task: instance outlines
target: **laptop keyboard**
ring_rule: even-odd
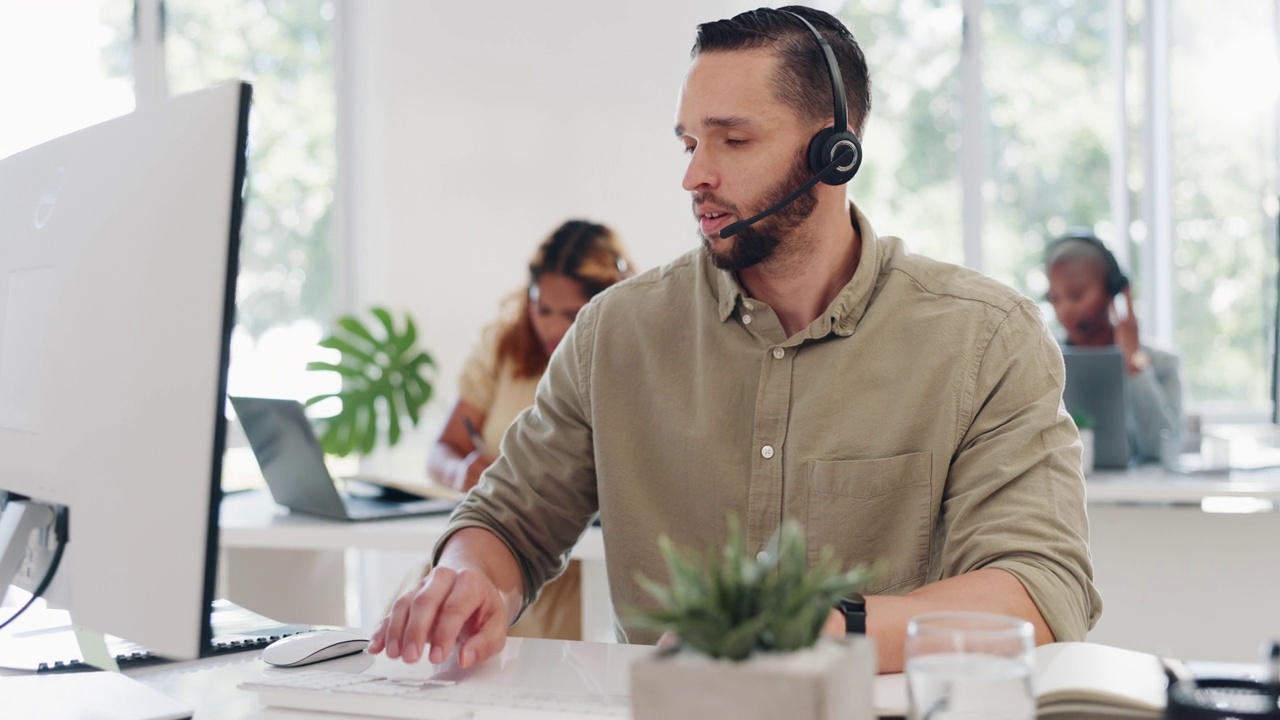
[[[421,498],[407,502],[397,502],[384,499],[343,493],[342,500],[351,519],[406,516],[421,514],[445,514],[451,512],[456,505],[455,501]]]
[[[427,679],[389,678],[374,674],[310,671],[266,676],[257,681],[241,684],[240,689],[257,692],[263,704],[272,707],[354,713],[378,717],[441,720],[502,718],[506,720],[527,720],[571,717],[590,718],[630,717],[629,697],[624,695],[583,695]]]

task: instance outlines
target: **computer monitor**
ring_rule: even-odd
[[[68,508],[70,538],[55,578],[55,604],[67,608],[76,626],[136,642],[167,658],[188,659],[211,654],[210,608],[215,585],[226,382],[237,276],[250,86],[236,82],[183,96],[59,138],[0,160],[0,490]]]

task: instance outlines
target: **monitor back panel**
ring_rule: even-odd
[[[0,159],[0,487],[70,507],[71,538],[52,591],[84,627],[137,641],[171,658],[196,657],[202,642],[176,627],[196,627],[208,613],[217,540],[216,520],[226,360],[233,305],[248,87],[231,83],[160,103]],[[169,582],[155,583],[156,567],[165,568]]]

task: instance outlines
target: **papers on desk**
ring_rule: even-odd
[[[1033,684],[1037,700],[1037,718],[1063,718],[1086,717],[1097,720],[1119,720],[1133,718],[1154,720],[1163,716],[1166,700],[1167,679],[1161,661],[1153,655],[1092,643],[1064,642],[1036,647]],[[876,687],[876,713],[881,717],[906,716],[907,692],[904,674],[879,676]]]
[[[341,478],[345,481],[350,481],[423,498],[459,501],[467,494],[454,489],[426,479],[414,481],[361,475]]]

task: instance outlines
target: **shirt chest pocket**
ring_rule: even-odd
[[[862,460],[812,461],[806,465],[808,501],[806,522],[810,561],[815,561],[824,545],[830,545],[845,564],[881,561],[881,570],[865,589],[869,593],[907,591],[923,584],[926,577],[934,508],[931,477],[932,453],[914,453],[892,457]]]

